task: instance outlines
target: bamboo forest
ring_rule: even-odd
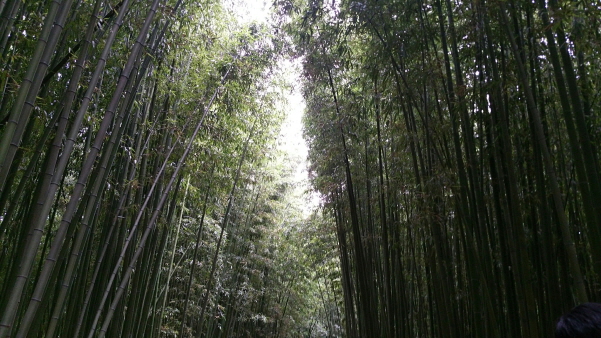
[[[558,318],[578,304],[601,301],[601,2],[593,0],[0,0],[0,338],[70,337],[287,338],[553,338]]]

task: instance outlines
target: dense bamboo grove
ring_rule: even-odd
[[[601,300],[601,205],[599,88],[600,84],[601,6],[594,1],[310,0],[277,0],[270,23],[243,23],[228,9],[238,4],[213,0],[63,0],[41,1],[0,0],[0,338],[9,337],[384,337],[550,337],[558,316],[579,302]],[[307,213],[295,171],[302,158],[283,150],[286,97],[294,81],[301,85],[307,106],[304,121],[313,189],[321,195],[321,208]],[[304,63],[300,82],[292,79],[283,67],[292,56]]]
[[[318,215],[304,222],[301,207],[296,204],[292,164],[298,160],[282,152],[277,144],[289,82],[275,65],[282,61],[283,42],[266,23],[241,24],[219,1],[131,1],[77,0],[31,1],[9,0],[0,2],[0,250],[0,337],[298,337],[339,331],[342,325],[335,294],[339,292],[336,258],[331,248],[336,238],[322,230],[324,222]]]
[[[601,6],[595,1],[500,1],[404,0],[315,1],[304,4],[284,1],[279,9],[296,21],[290,26],[304,59],[304,88],[307,105],[305,131],[309,146],[313,184],[324,197],[326,211],[335,221],[340,253],[347,337],[551,337],[557,317],[581,301],[601,301],[601,233],[601,182],[598,148],[601,141],[599,111],[599,56]]]

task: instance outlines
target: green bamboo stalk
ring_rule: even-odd
[[[186,199],[190,185],[190,177],[188,176],[186,183],[186,187],[182,201],[181,206],[179,218],[177,225],[175,239],[172,247],[167,278],[165,284],[165,291],[163,297],[161,308],[161,315],[159,318],[159,324],[158,322],[159,331],[162,324],[162,317],[163,310],[165,306],[169,292],[169,287],[172,274],[174,270],[174,266],[173,264],[181,226],[185,209],[186,209],[185,205]]]
[[[12,163],[23,135],[41,85],[41,83],[60,36],[73,0],[53,0],[50,5],[39,40],[29,65],[25,78],[20,85],[16,100],[12,107],[9,119],[0,141],[0,195],[4,190],[7,177]],[[8,325],[3,320],[0,324],[0,337],[2,337],[4,325]]]
[[[502,6],[500,12],[502,24],[505,28],[506,32],[510,38],[510,43],[518,68],[518,74],[534,124],[536,136],[542,153],[548,180],[549,180],[555,208],[559,223],[564,247],[568,256],[569,267],[573,280],[573,292],[578,302],[586,302],[588,297],[583,278],[578,261],[576,249],[571,235],[562,197],[550,152],[548,148],[539,111],[537,107],[527,80],[527,76],[515,39],[513,32],[508,28],[508,21],[504,6]]]
[[[9,169],[19,144],[37,95],[41,81],[38,76],[43,77],[61,32],[73,0],[66,0],[65,3],[52,2],[42,33],[31,62],[25,79],[20,88],[17,100],[13,106],[8,123],[4,130],[3,136],[0,142],[0,194],[2,193]],[[21,265],[16,280],[10,292],[10,296],[7,302],[4,313],[0,322],[0,338],[5,337],[9,334],[19,307],[19,302],[40,242],[42,234],[39,228],[33,228],[33,234],[27,243],[24,257],[20,259]]]
[[[211,268],[209,275],[209,279],[207,282],[207,287],[203,299],[199,319],[197,337],[201,337],[205,313],[208,306],[208,300],[211,292],[214,276],[216,269],[217,261],[225,230],[228,226],[230,213],[234,197],[242,166],[247,154],[248,146],[254,132],[255,124],[253,126],[250,134],[245,142],[244,149],[239,161],[233,184],[228,197],[228,203],[225,211],[220,233],[213,258]]]
[[[182,311],[182,316],[179,334],[183,337],[184,333],[184,327],[186,322],[186,318],[189,300],[191,291],[191,287],[194,276],[198,251],[200,245],[206,212],[208,205],[208,200],[213,180],[213,176],[215,167],[215,164],[213,164],[209,177],[203,205],[199,227],[197,231],[193,255],[191,266],[188,278],[188,282],[186,288],[186,294],[184,300],[184,307]],[[165,306],[166,296],[163,300],[163,304],[161,308],[161,315],[159,321],[159,330],[162,322],[162,312]]]
[[[92,338],[95,331],[105,303],[108,297],[112,285],[127,251],[128,247],[131,242],[154,190],[158,183],[159,174],[152,185],[131,229],[130,234],[126,240],[119,257],[116,263],[102,298],[99,304],[88,336]],[[147,225],[144,234],[140,240],[138,248],[135,253],[130,265],[125,272],[120,286],[111,305],[110,314],[105,317],[105,320],[100,335],[104,335],[109,324],[117,304],[123,294],[124,286],[128,281],[134,267],[135,261],[140,254],[143,248],[148,235],[152,229],[161,209],[161,203],[163,203],[175,178],[173,175],[170,181],[161,198],[162,202],[159,202],[158,207],[153,214],[151,219]],[[204,122],[209,110],[218,94],[221,87],[220,85],[214,92],[213,95],[206,106],[203,114],[194,131],[186,148],[177,165],[173,174],[174,176],[180,171],[183,164],[192,147],[195,138]],[[169,158],[176,146],[172,146],[169,150],[165,160],[158,173],[162,173],[169,162]],[[221,85],[223,84],[231,68],[231,66],[221,79]]]
[[[91,40],[95,25],[98,20],[98,13],[101,1],[97,0],[94,7],[78,60],[77,59],[76,68],[69,85],[65,99],[63,111],[50,156],[53,159],[57,157],[59,152],[62,141],[62,137],[68,121],[68,114],[71,110],[76,92],[83,70],[84,64],[87,58],[87,53]],[[37,280],[36,287],[32,296],[30,304],[20,324],[20,328],[17,337],[26,336],[45,291],[45,288],[57,258],[66,234],[67,227],[61,227],[55,236],[47,259],[41,274]],[[47,175],[52,175],[53,167],[47,171]],[[48,196],[42,196],[49,200]]]

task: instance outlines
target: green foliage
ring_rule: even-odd
[[[341,266],[345,330],[348,337],[459,337],[475,335],[491,337],[551,335],[555,318],[582,297],[584,288],[590,300],[598,297],[595,257],[598,212],[594,211],[597,174],[599,163],[596,154],[598,113],[588,104],[599,70],[590,60],[598,51],[598,27],[590,23],[600,17],[588,4],[577,2],[456,2],[442,1],[344,1],[278,2],[284,28],[294,37],[295,52],[303,57],[304,96],[308,107],[304,122],[313,187],[322,194],[332,233],[336,233]],[[551,38],[560,50],[561,58],[551,49]],[[551,23],[543,22],[546,9],[551,17]],[[557,79],[565,73],[566,85]],[[572,238],[577,252],[571,252]]]
[[[316,289],[298,245],[300,237],[284,235],[294,225],[300,231],[303,217],[292,194],[291,171],[282,164],[282,154],[275,150],[285,106],[283,94],[291,86],[278,66],[287,43],[265,23],[239,24],[218,1],[205,0],[159,5],[153,18],[153,2],[79,2],[63,11],[69,14],[56,45],[47,44],[49,71],[36,77],[43,80],[26,93],[36,97],[32,114],[16,120],[2,113],[2,129],[15,128],[20,141],[7,144],[7,161],[1,166],[0,219],[2,327],[0,336],[15,336],[17,332],[34,336],[186,336],[271,337],[298,336],[308,325]],[[49,16],[57,3],[10,1],[2,1],[1,15],[19,13],[15,21],[4,20],[0,60],[1,110],[11,112],[30,61],[43,25],[55,19]],[[82,33],[89,29],[91,40],[87,49]],[[213,257],[216,268],[211,272]],[[206,310],[202,300],[207,297]]]

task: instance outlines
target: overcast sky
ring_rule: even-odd
[[[316,194],[305,195],[304,192],[308,190],[309,186],[306,160],[308,151],[307,146],[302,137],[302,117],[305,107],[304,101],[300,92],[301,88],[297,86],[287,97],[288,104],[285,110],[287,115],[282,128],[278,144],[280,145],[281,149],[289,153],[291,158],[299,161],[298,167],[294,168],[295,174],[294,178],[298,188],[295,194],[305,202],[302,208],[306,216],[318,205],[319,199]],[[267,22],[269,15],[269,2],[262,0],[226,0],[243,22],[250,22],[254,21],[263,22]],[[298,61],[294,62],[290,60],[285,60],[287,61],[278,63],[289,76],[290,82],[294,84],[301,83],[299,78],[300,74],[300,65]]]

